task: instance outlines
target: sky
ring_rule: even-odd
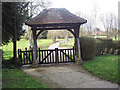
[[[118,4],[119,0],[49,0],[52,2],[52,6],[50,7],[55,8],[65,8],[72,12],[73,13],[77,12],[75,11],[80,11],[86,14],[88,14],[92,11],[94,7],[96,7],[98,11],[102,13],[103,11],[103,13],[112,12],[116,14],[117,16],[118,12]]]
[[[77,13],[75,12],[79,12],[83,14],[84,15],[88,15],[92,16],[93,11],[94,13],[94,8],[97,8],[95,9],[98,16],[98,17],[102,14],[106,15],[107,14],[112,13],[116,15],[118,18],[118,3],[120,0],[49,0],[53,3],[52,4],[50,8],[65,8],[71,12],[75,14]],[[97,27],[104,29],[104,28],[100,21],[98,20],[97,20],[98,22]]]

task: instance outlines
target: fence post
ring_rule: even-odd
[[[21,61],[20,65],[22,66],[22,52],[20,48],[20,63]]]
[[[75,49],[73,45],[73,59],[75,62]]]
[[[18,49],[18,60],[20,66],[20,49]]]
[[[26,65],[28,63],[27,56],[27,48],[25,48],[26,59],[25,61]]]
[[[41,62],[40,51],[40,47],[38,53],[39,51],[39,64]]]
[[[59,64],[58,57],[58,48],[55,48],[55,56],[56,64]]]

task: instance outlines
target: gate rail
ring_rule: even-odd
[[[38,52],[38,59],[37,59],[39,64],[49,64],[56,63],[57,64],[62,63],[75,62],[75,53],[74,46],[73,48],[67,49],[62,49],[54,48],[56,49],[41,50],[39,47]],[[33,60],[33,50],[27,50],[27,48],[25,48],[25,50],[18,49],[18,55],[19,61],[21,65],[32,64]]]

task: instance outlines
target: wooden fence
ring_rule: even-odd
[[[56,49],[41,50],[39,47],[38,52],[38,58],[37,59],[39,64],[49,64],[56,63],[57,64],[62,63],[75,62],[75,53],[74,46],[73,48],[67,49],[62,49],[54,48]],[[33,50],[27,50],[27,48],[25,48],[25,50],[18,49],[18,57],[21,64],[22,65],[28,64],[32,64],[33,60]]]

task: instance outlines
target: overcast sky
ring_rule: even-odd
[[[96,8],[96,11],[98,15],[98,17],[102,14],[107,15],[105,14],[114,13],[118,18],[118,4],[119,0],[49,0],[53,3],[52,4],[51,8],[65,8],[69,10],[71,12],[75,14],[77,12],[79,12],[83,14],[83,15],[87,15],[92,16],[93,11],[94,13],[94,8]],[[97,18],[98,22],[97,27],[101,28],[103,30],[104,28],[99,19],[100,18]]]
[[[97,8],[99,12],[104,13],[105,13],[109,12],[107,13],[111,12],[115,13],[117,16],[118,12],[118,1],[120,0],[50,0],[52,3],[52,7],[55,8],[65,8],[69,10],[74,13],[77,11],[80,11],[84,13],[84,14],[88,14],[91,13],[91,12],[95,6]]]

